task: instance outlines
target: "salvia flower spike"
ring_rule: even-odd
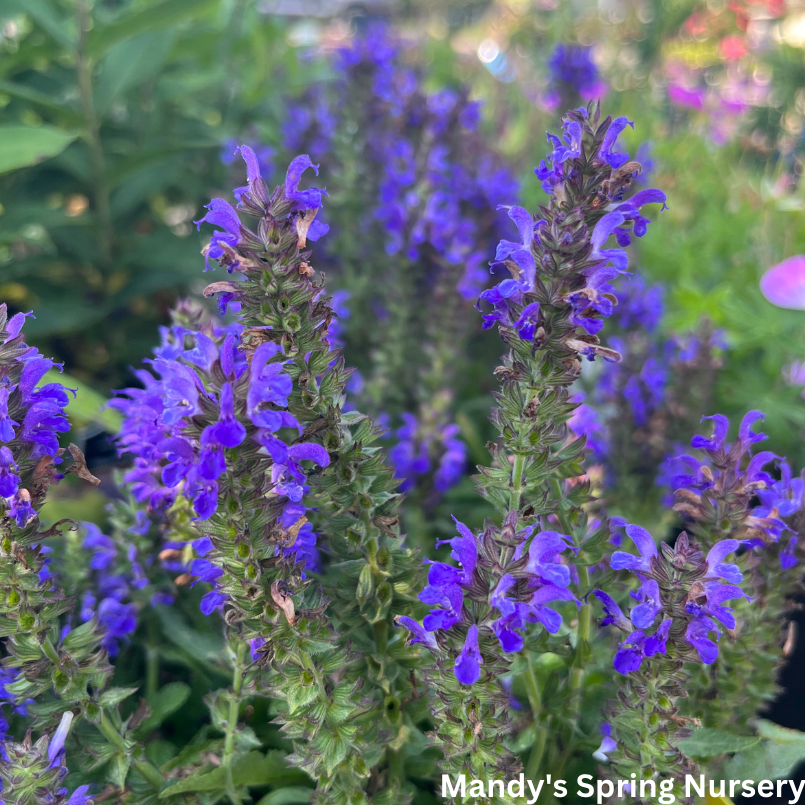
[[[435,633],[438,669],[432,680],[438,694],[436,738],[445,752],[444,769],[456,773],[461,769],[481,778],[508,773],[517,763],[502,745],[508,726],[508,695],[498,682],[510,667],[512,654],[521,650],[531,635],[559,632],[562,607],[580,606],[576,659],[564,682],[571,698],[571,708],[577,712],[590,629],[588,568],[599,561],[608,532],[607,523],[588,517],[585,507],[591,500],[587,482],[568,483],[583,475],[584,439],[570,439],[567,422],[577,406],[569,396],[584,359],[619,360],[618,352],[602,344],[598,335],[617,302],[612,283],[629,267],[625,245],[646,233],[649,221],[642,212],[645,204],[665,204],[663,192],[645,189],[629,197],[629,186],[641,167],[618,149],[617,136],[631,123],[625,118],[602,118],[596,104],[566,114],[561,136],[547,135],[552,151],[535,171],[550,199],[537,216],[516,205],[507,210],[520,238],[500,241],[492,265],[511,275],[481,295],[486,329],[496,326],[509,351],[496,371],[501,386],[491,420],[500,434],[491,445],[492,467],[482,467],[477,490],[497,508],[503,526],[487,528],[479,538],[466,529],[451,544],[462,569],[449,572],[449,565],[432,564],[423,601],[439,606],[423,621],[424,630]],[[545,747],[547,705],[541,702],[536,678],[531,672],[529,691],[538,734],[526,774],[537,775]]]

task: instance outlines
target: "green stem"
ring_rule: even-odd
[[[152,620],[149,624],[149,641],[146,650],[146,699],[152,699],[158,690],[159,672],[159,656],[158,641],[155,627]]]
[[[532,710],[532,714],[535,731],[535,737],[525,774],[525,778],[536,781],[546,744],[548,729],[548,723],[540,723],[542,716],[542,697],[538,680],[535,673],[531,656],[525,651],[527,666],[526,682],[529,701]]]
[[[97,726],[108,742],[117,748],[120,753],[130,754],[130,748],[125,740],[111,722],[103,709],[100,720]],[[156,767],[146,760],[132,757],[133,764],[144,778],[158,791],[163,787],[165,780],[163,776]]]
[[[523,490],[522,484],[526,458],[526,455],[517,453],[519,454],[515,454],[512,466],[512,490],[511,495],[510,510],[519,511],[521,497]]]
[[[76,0],[77,30],[76,68],[79,96],[85,123],[85,138],[89,147],[91,165],[93,174],[95,207],[99,225],[98,241],[101,259],[105,268],[110,268],[112,263],[112,221],[109,189],[106,173],[105,158],[100,133],[100,124],[94,107],[92,81],[92,70],[87,51],[87,36],[90,26],[89,8],[86,0]]]
[[[244,641],[238,640],[238,644],[233,672],[232,695],[230,701],[228,719],[226,727],[223,757],[223,765],[226,771],[226,787],[228,796],[234,805],[240,805],[241,799],[235,786],[232,774],[232,761],[234,753],[234,740],[237,729],[242,698],[243,675],[245,655],[247,646]]]
[[[579,612],[575,662],[571,670],[569,686],[571,692],[570,711],[573,715],[574,725],[578,719],[582,689],[586,665],[585,652],[591,638],[591,607],[588,603],[584,603]],[[589,584],[589,575],[587,566],[578,566],[579,581],[578,585],[579,593],[583,595],[588,592]]]

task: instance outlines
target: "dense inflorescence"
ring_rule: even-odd
[[[685,774],[695,771],[695,764],[679,747],[679,742],[690,735],[690,726],[697,722],[680,717],[680,701],[685,698],[689,676],[684,667],[686,663],[713,664],[718,656],[717,639],[736,624],[732,609],[727,603],[746,596],[738,585],[743,578],[737,567],[722,560],[741,545],[737,540],[723,540],[715,544],[705,557],[684,532],[677,538],[674,548],[662,542],[659,551],[651,534],[639,526],[628,525],[625,532],[639,550],[638,556],[620,550],[612,554],[609,564],[613,570],[630,570],[637,578],[640,586],[630,594],[636,602],[627,618],[610,594],[596,589],[595,595],[603,606],[605,616],[600,623],[613,625],[626,635],[614,657],[614,668],[624,676],[616,700],[609,703],[606,714],[617,749],[609,750],[615,775],[626,780],[633,773],[643,780],[673,779],[681,790]]]
[[[696,677],[691,708],[706,714],[708,726],[742,726],[767,705],[778,691],[776,676],[784,657],[785,630],[799,585],[798,531],[802,524],[803,478],[793,477],[789,464],[768,451],[754,452],[754,445],[766,438],[751,429],[764,415],[752,410],[741,423],[737,440],[727,443],[728,419],[720,415],[706,418],[714,421],[713,437],[696,436],[690,444],[703,456],[682,455],[669,462],[676,490],[676,508],[704,546],[724,538],[740,540],[745,549],[740,559],[746,578],[746,589],[753,600],[737,607],[735,622],[721,644],[720,658],[707,675]],[[726,690],[730,698],[729,706],[722,698]]]
[[[334,228],[318,259],[334,274],[338,285],[349,290],[351,317],[346,334],[347,347],[360,344],[369,361],[361,366],[362,384],[349,388],[359,405],[387,418],[392,429],[402,431],[396,453],[402,460],[412,444],[410,433],[415,432],[414,458],[427,451],[432,473],[394,460],[417,502],[427,508],[461,475],[456,471],[459,436],[455,418],[454,388],[470,358],[469,338],[476,325],[471,304],[491,280],[485,256],[501,236],[506,219],[495,207],[516,195],[516,184],[482,134],[480,103],[469,99],[467,88],[428,91],[422,72],[411,65],[405,43],[381,24],[373,24],[347,47],[336,52],[331,65],[336,80],[310,88],[302,99],[288,106],[285,146],[294,154],[303,149],[320,159],[327,174],[339,176],[339,189],[327,206],[326,219]],[[445,455],[448,464],[441,473],[435,468]],[[382,266],[383,281],[377,282],[377,266]]]
[[[595,99],[602,100],[607,92],[607,88],[593,59],[592,47],[559,43],[554,49],[548,61],[548,87],[542,98],[543,105],[551,112],[573,107],[580,101],[586,102]]]
[[[601,117],[596,105],[566,115],[562,137],[548,136],[553,150],[535,171],[550,199],[536,218],[518,206],[507,211],[519,231],[520,241],[501,241],[493,262],[505,266],[512,276],[480,295],[492,310],[484,316],[486,328],[496,325],[509,351],[496,371],[501,387],[491,419],[500,435],[490,446],[493,462],[478,479],[478,490],[499,510],[504,526],[497,539],[493,528],[471,543],[484,546],[488,562],[468,565],[469,550],[456,551],[464,586],[472,591],[465,607],[454,579],[443,593],[457,616],[445,630],[442,617],[428,616],[421,626],[405,622],[423,642],[427,633],[438,648],[438,670],[432,678],[439,698],[436,735],[445,752],[444,768],[456,773],[460,768],[482,778],[502,774],[516,762],[502,745],[510,723],[499,679],[523,645],[522,633],[528,623],[541,623],[547,633],[558,631],[562,618],[547,605],[564,600],[581,602],[589,592],[588,568],[600,562],[608,534],[606,521],[588,517],[589,485],[583,478],[584,439],[570,439],[567,423],[578,405],[571,401],[571,387],[579,375],[582,359],[618,360],[617,352],[601,344],[597,335],[616,303],[611,283],[628,265],[624,249],[605,247],[613,233],[621,247],[646,232],[648,221],[640,211],[644,204],[665,202],[662,192],[646,189],[627,199],[628,187],[641,167],[617,150],[617,137],[629,121]],[[576,711],[590,635],[590,608],[585,602],[578,614],[575,649],[562,636],[552,647],[566,656],[565,675],[554,702],[543,702],[532,671],[529,698],[538,731],[526,775],[538,774],[552,707],[566,705]],[[545,650],[545,637],[526,645],[526,653]],[[483,669],[477,681],[464,674],[464,667]],[[567,734],[553,735],[559,752]],[[434,579],[422,595],[433,599]],[[477,750],[483,740],[490,742],[483,752]],[[431,574],[450,576],[440,568]],[[472,535],[463,534],[465,546]]]
[[[72,713],[65,713],[58,727],[51,737],[43,736],[34,744],[29,733],[21,743],[4,741],[0,755],[0,788],[4,802],[20,805],[93,805],[94,800],[88,793],[90,785],[79,785],[71,794],[63,784],[68,771],[64,761],[65,743],[73,718]]]
[[[249,184],[235,191],[237,209],[222,199],[213,199],[202,221],[219,227],[205,250],[209,268],[214,260],[243,279],[210,284],[205,295],[219,294],[219,308],[238,311],[237,323],[228,327],[171,328],[149,372],[140,374],[143,385],[115,404],[127,414],[120,440],[121,450],[135,453],[135,466],[127,477],[136,498],[164,511],[174,526],[166,552],[183,554],[189,544],[195,557],[187,568],[190,579],[212,585],[201,601],[204,613],[222,610],[234,664],[233,686],[224,697],[231,709],[224,729],[233,739],[222,761],[230,769],[237,756],[238,714],[245,694],[239,682],[248,645],[258,674],[249,678],[282,703],[280,721],[296,748],[288,760],[316,778],[326,802],[395,801],[403,795],[404,763],[400,741],[415,728],[405,707],[416,700],[408,677],[416,655],[390,627],[394,616],[409,613],[419,567],[396,533],[396,481],[376,444],[380,432],[364,414],[345,410],[344,388],[350,375],[330,333],[334,312],[311,266],[307,244],[328,232],[316,218],[325,191],[298,188],[303,171],[314,166],[306,156],[292,161],[284,183],[270,193],[253,150],[242,146]],[[319,584],[309,574],[321,567],[317,542],[324,539],[327,571]],[[259,219],[255,231],[242,224],[238,213]]]

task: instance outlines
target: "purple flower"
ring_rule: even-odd
[[[59,726],[48,742],[47,752],[48,758],[51,762],[51,768],[58,763],[64,751],[64,745],[75,714],[68,710],[62,714]]]
[[[480,653],[478,638],[478,628],[474,623],[468,631],[462,652],[457,658],[455,664],[455,674],[458,681],[465,685],[473,685],[480,677],[480,665],[484,663]]]
[[[194,222],[199,230],[204,222],[223,229],[215,231],[205,252],[206,265],[205,270],[211,270],[209,260],[223,260],[233,253],[240,243],[244,230],[236,211],[229,202],[219,198],[215,198],[205,207],[208,211],[202,218]],[[229,259],[228,269],[231,273],[238,264]]]
[[[627,525],[625,529],[627,534],[635,544],[640,553],[640,557],[621,551],[613,552],[610,562],[610,567],[614,570],[629,569],[639,573],[651,571],[651,559],[657,555],[657,549],[653,538],[649,532],[637,525]]]
[[[0,448],[0,497],[9,498],[13,497],[18,491],[20,480],[19,476],[15,474],[18,468],[11,451],[8,447],[4,446]]]
[[[309,210],[321,208],[322,195],[327,195],[325,190],[320,190],[316,188],[310,188],[304,191],[299,191],[298,186],[302,175],[308,168],[312,168],[317,176],[319,166],[313,164],[308,155],[302,155],[297,157],[291,162],[286,174],[285,185],[285,196],[295,202],[295,210]],[[309,239],[317,239],[308,234]],[[321,236],[327,232],[320,232]]]
[[[411,639],[411,643],[421,643],[434,652],[438,650],[438,646],[435,639],[432,634],[416,621],[407,616],[397,616],[395,622],[399,625],[403,626],[409,630],[413,635]]]
[[[440,606],[431,612],[423,619],[423,624],[426,630],[431,632],[440,629],[449,629],[460,620],[463,603],[463,592],[459,582],[462,577],[458,570],[449,565],[437,562],[430,565],[428,576],[428,584],[418,596],[423,603]]]
[[[604,606],[605,616],[599,623],[603,626],[613,624],[618,628],[628,633],[632,630],[631,624],[615,601],[607,593],[595,589],[594,594]]]
[[[201,438],[202,446],[213,444],[228,448],[238,447],[246,439],[246,431],[244,427],[235,417],[232,387],[230,383],[226,383],[221,387],[220,398],[220,415],[217,423],[206,428],[203,432]]]
[[[655,580],[647,580],[642,584],[638,590],[632,593],[633,597],[642,603],[632,609],[630,616],[632,622],[638,629],[647,629],[651,627],[662,608],[662,602],[658,585]]]
[[[501,240],[497,248],[494,260],[491,265],[507,260],[511,260],[522,270],[525,281],[530,288],[533,284],[536,268],[532,247],[535,237],[535,229],[541,222],[534,223],[531,214],[523,208],[518,206],[507,207],[502,205],[497,209],[508,209],[508,214],[519,230],[521,237],[521,242]]]
[[[526,569],[531,574],[545,584],[550,584],[560,587],[567,588],[570,583],[570,571],[568,566],[554,561],[557,555],[572,545],[572,537],[553,531],[543,531],[536,535],[531,542],[528,552],[529,557]],[[517,546],[519,551],[521,546]]]
[[[686,640],[695,648],[702,662],[708,665],[713,663],[717,659],[718,653],[717,643],[709,638],[709,633],[714,632],[720,636],[720,631],[713,620],[706,616],[700,616],[691,621],[685,633]]]
[[[19,423],[11,419],[8,412],[8,405],[9,387],[0,388],[0,441],[5,442],[11,442],[15,437],[14,427],[18,427]]]
[[[279,430],[287,421],[281,413],[268,406],[285,407],[293,386],[290,376],[283,371],[284,362],[268,362],[282,351],[279,346],[271,341],[262,344],[255,350],[252,360],[250,385],[247,397],[247,413],[256,426],[273,431]]]
[[[203,614],[209,615],[214,611],[225,603],[227,599],[226,595],[216,590],[213,590],[202,597],[200,605],[200,608]]]
[[[737,584],[741,582],[743,577],[741,572],[737,565],[731,564],[726,564],[722,562],[725,556],[736,551],[740,545],[739,541],[732,539],[727,539],[719,542],[711,548],[705,560],[708,570],[705,579],[723,579],[732,584]]]
[[[599,731],[602,736],[602,740],[600,746],[593,753],[593,758],[600,762],[609,762],[608,755],[618,750],[618,745],[611,736],[611,728],[609,724],[604,723],[600,726]]]

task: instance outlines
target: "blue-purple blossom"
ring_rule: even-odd
[[[474,624],[469,628],[462,652],[457,658],[455,662],[455,675],[459,682],[466,685],[472,685],[480,678],[480,665],[484,663],[480,653],[478,638],[478,626]]]
[[[723,540],[712,547],[705,559],[690,546],[686,535],[680,535],[674,556],[659,552],[650,533],[637,525],[627,525],[625,530],[638,549],[640,556],[617,550],[610,559],[610,568],[631,570],[640,581],[640,586],[630,594],[636,602],[627,618],[617,603],[605,592],[597,590],[593,593],[603,606],[605,615],[601,625],[613,625],[628,635],[619,645],[612,664],[619,673],[627,674],[638,670],[646,658],[665,653],[672,626],[679,617],[678,602],[681,595],[686,614],[680,627],[684,629],[682,651],[694,650],[703,664],[712,664],[718,654],[716,641],[721,634],[721,627],[735,628],[735,621],[732,610],[725,602],[746,596],[737,585],[743,577],[736,565],[723,561],[741,546],[736,539]],[[672,575],[661,567],[664,562],[678,571],[692,562],[699,563],[687,583],[682,580],[670,581]]]

